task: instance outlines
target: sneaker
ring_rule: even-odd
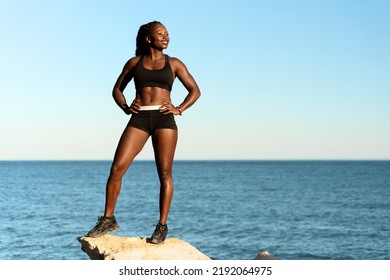
[[[159,222],[156,226],[156,228],[153,233],[153,234],[149,240],[149,243],[158,244],[160,244],[164,242],[168,233],[168,228],[166,224],[164,225],[163,225],[160,223]]]
[[[109,217],[102,216],[98,218],[98,221],[93,229],[90,230],[87,235],[89,237],[98,237],[103,235],[109,232],[112,232],[120,228],[116,221],[115,216]]]

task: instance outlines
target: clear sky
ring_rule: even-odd
[[[69,0],[57,1],[1,0],[0,8],[0,160],[112,159],[119,138],[129,118],[117,106],[111,96],[113,86],[125,62],[134,55],[136,34],[140,25],[155,20],[161,21],[167,28],[171,37],[170,47],[164,52],[184,62],[199,84],[202,94],[198,102],[181,117],[176,118],[179,128],[179,141],[175,159],[390,159],[390,1],[364,0],[284,0],[267,1],[259,0],[133,1],[129,0],[97,1]],[[180,103],[187,93],[177,79],[172,92],[174,103]],[[149,141],[138,159],[153,159],[151,144]],[[127,99],[133,100],[134,88],[132,81],[125,92]]]

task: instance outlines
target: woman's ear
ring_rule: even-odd
[[[149,36],[148,36],[146,37],[145,38],[145,39],[147,43],[151,43],[151,40]]]

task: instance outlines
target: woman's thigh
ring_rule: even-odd
[[[152,135],[152,139],[155,157],[157,168],[160,176],[167,173],[171,174],[173,161],[176,147],[178,136],[178,131],[173,129],[156,129]]]
[[[145,131],[132,127],[127,127],[124,131],[119,141],[115,154],[112,168],[114,172],[118,172],[123,174],[128,168],[134,159],[139,153],[142,149],[147,141],[149,136]]]

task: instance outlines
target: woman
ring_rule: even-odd
[[[167,30],[160,22],[154,21],[141,26],[138,32],[136,42],[136,55],[127,62],[117,80],[113,90],[113,98],[120,108],[128,115],[132,114],[131,118],[121,137],[115,154],[106,188],[106,199],[104,216],[99,217],[96,226],[88,232],[87,237],[97,237],[109,232],[115,231],[119,228],[114,215],[114,211],[117,199],[120,192],[122,178],[125,173],[150,136],[152,140],[155,158],[160,184],[160,198],[159,202],[160,216],[159,221],[149,241],[155,244],[163,243],[168,232],[167,219],[174,188],[172,176],[172,168],[178,133],[174,115],[180,115],[197,101],[200,96],[200,91],[196,82],[182,62],[178,59],[163,54],[163,50],[167,49],[170,40]],[[172,104],[170,96],[173,82],[177,76],[189,93],[178,107]],[[135,98],[129,107],[123,93],[127,85],[133,78],[136,89]]]

